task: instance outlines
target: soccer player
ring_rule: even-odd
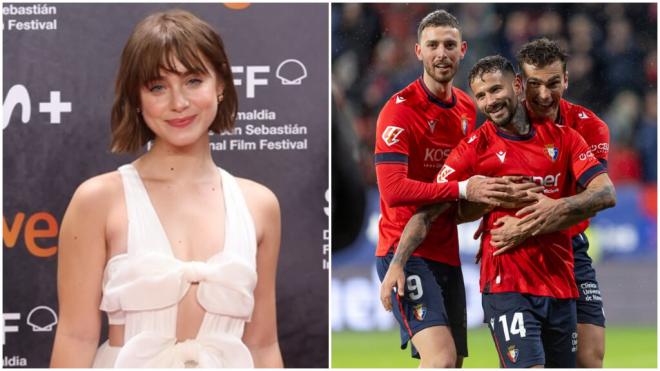
[[[522,76],[526,107],[533,118],[548,119],[558,124],[573,128],[584,138],[595,158],[606,168],[609,149],[609,131],[607,125],[590,110],[561,98],[568,85],[568,75],[566,70],[567,56],[554,41],[543,38],[525,44],[516,55]],[[579,294],[576,304],[577,310],[577,331],[578,335],[577,362],[578,367],[593,368],[602,368],[605,345],[605,320],[601,295],[592,261],[587,252],[589,243],[584,232],[590,222],[586,220],[569,229],[573,247],[575,278]],[[552,213],[541,213],[538,223],[554,217]]]
[[[433,183],[435,175],[442,166],[447,156],[460,140],[475,128],[476,110],[469,96],[451,84],[467,48],[467,43],[462,40],[458,22],[454,16],[443,10],[437,10],[424,17],[418,28],[418,42],[415,46],[416,57],[423,63],[423,75],[388,100],[378,118],[375,158],[382,216],[379,223],[379,239],[376,253],[378,274],[386,289],[381,298],[388,310],[395,303],[393,313],[401,328],[401,346],[403,350],[412,339],[412,356],[421,358],[421,367],[461,367],[463,357],[467,355],[465,294],[458,252],[458,242],[456,224],[452,215],[454,208],[434,222],[427,238],[410,258],[397,253],[399,238],[406,223],[419,205],[464,199],[498,206],[498,200],[507,198],[509,190],[506,180],[475,177],[459,182]],[[406,289],[401,281],[391,278],[393,272],[403,277],[404,268],[407,278]],[[406,290],[406,296],[401,299],[391,289],[396,286],[402,295]]]
[[[526,112],[515,96],[521,88],[521,82],[514,74],[511,64],[500,56],[481,60],[471,71],[469,81],[480,109],[492,122],[476,132],[477,137],[471,143],[463,142],[445,165],[444,179],[459,179],[474,172],[489,175],[521,174],[530,176],[545,187],[544,195],[538,195],[539,203],[519,210],[516,216],[538,211],[538,204],[554,205],[547,210],[557,210],[552,221],[541,226],[536,236],[525,239],[517,249],[493,257],[494,247],[489,243],[490,231],[501,217],[507,218],[515,211],[497,208],[487,216],[485,232],[482,239],[483,257],[480,282],[483,295],[482,304],[500,356],[502,366],[513,367],[547,366],[552,367],[574,367],[576,363],[574,348],[576,319],[574,298],[578,296],[573,276],[571,243],[568,235],[560,230],[615,204],[614,189],[602,165],[596,161],[582,137],[573,129],[551,124],[535,124],[542,120],[532,117],[534,124],[530,125],[527,120],[515,120],[515,111]],[[571,180],[586,189],[583,193],[573,196],[575,187]],[[447,175],[447,169],[454,169],[453,173]]]
[[[555,42],[544,37],[530,42],[522,46],[517,55],[518,64],[522,75],[525,105],[532,119],[546,120],[575,129],[585,140],[595,158],[606,168],[609,148],[609,131],[607,125],[590,110],[561,98],[568,85],[568,75],[566,70],[567,56]],[[571,237],[574,256],[574,273],[579,296],[576,302],[578,343],[577,350],[577,366],[585,368],[601,368],[603,364],[605,341],[605,321],[602,298],[591,259],[587,252],[589,245],[587,237],[584,232],[590,223],[587,219],[567,229]],[[495,247],[501,248],[500,253],[504,252],[530,236],[545,223],[556,217],[557,208],[540,209],[542,205],[553,206],[549,203],[541,203],[532,208],[537,212],[525,220],[530,223],[520,222],[514,219],[507,219],[501,223],[500,227],[492,231],[492,242]]]

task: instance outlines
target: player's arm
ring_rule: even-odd
[[[596,213],[607,208],[615,207],[616,201],[616,196],[614,187],[607,173],[603,172],[590,181],[584,191],[573,196],[557,199],[553,199],[541,194],[534,195],[538,202],[518,211],[515,216],[524,216],[519,223],[522,233],[533,235],[553,232],[565,229],[573,225],[596,215]]]
[[[505,208],[520,208],[526,206],[536,200],[529,194],[542,192],[543,187],[521,176],[505,176],[500,178],[506,181],[507,189],[506,196],[497,198],[500,207]],[[459,224],[480,219],[486,214],[493,210],[495,206],[487,204],[471,202],[466,200],[460,200],[457,215],[457,223]]]
[[[108,206],[106,201],[112,199],[107,193],[103,182],[97,177],[84,182],[75,192],[63,218],[59,238],[57,278],[58,302],[59,307],[58,314],[59,319],[51,356],[50,367],[91,367],[98,347],[101,328],[101,313],[99,309],[102,293],[102,279],[106,258],[106,222]]]
[[[404,228],[394,255],[381,285],[380,296],[383,307],[388,311],[392,310],[391,295],[393,288],[397,288],[397,293],[400,297],[404,295],[404,283],[405,279],[404,268],[408,259],[416,249],[425,239],[434,220],[451,206],[451,203],[441,203],[439,204],[423,206],[413,215]]]

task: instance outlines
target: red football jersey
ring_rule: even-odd
[[[524,136],[515,136],[503,132],[488,121],[468,138],[462,141],[450,155],[437,178],[438,182],[466,179],[475,174],[494,177],[510,175],[521,175],[530,177],[533,181],[545,187],[544,194],[555,199],[571,195],[575,183],[585,186],[596,176],[606,171],[601,164],[595,159],[582,137],[573,129],[551,123],[533,124],[529,134]],[[559,298],[574,298],[578,297],[573,270],[573,254],[570,238],[566,230],[532,237],[512,251],[493,257],[494,247],[490,245],[492,225],[501,217],[515,214],[518,209],[497,208],[485,216],[485,230],[481,239],[482,256],[480,286],[483,293],[517,292]]]
[[[458,200],[458,182],[439,184],[434,182],[435,175],[451,151],[465,135],[475,130],[476,110],[473,102],[465,92],[453,86],[451,102],[442,102],[429,91],[420,78],[393,96],[387,101],[378,118],[375,158],[380,197],[381,217],[379,223],[379,239],[375,256],[384,256],[390,251],[395,251],[404,227],[420,205]],[[416,250],[413,255],[456,266],[460,265],[454,206],[435,221],[426,239]]]
[[[589,110],[581,106],[574,104],[562,99],[560,102],[560,112],[558,124],[565,125],[574,129],[584,138],[591,151],[596,158],[606,169],[608,159],[610,135],[609,134],[609,129],[606,123]],[[569,228],[569,235],[574,236],[584,231],[589,225],[589,220],[585,220]]]

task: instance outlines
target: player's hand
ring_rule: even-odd
[[[512,201],[509,195],[511,192],[511,182],[502,178],[482,177],[484,176],[475,175],[468,179],[466,190],[466,199],[471,202],[481,203],[496,207],[500,206],[502,200]]]
[[[401,298],[404,294],[405,284],[405,276],[403,268],[399,263],[391,263],[381,284],[380,291],[380,298],[383,306],[386,311],[392,311],[392,306],[391,295],[393,289],[396,289],[397,293]]]
[[[557,227],[566,209],[564,200],[558,199],[553,199],[546,196],[542,193],[530,193],[530,197],[535,198],[536,202],[523,208],[516,213],[518,217],[523,216],[518,224],[521,228],[522,232],[529,235],[534,236],[538,234],[543,230],[547,231]]]
[[[502,178],[508,181],[510,192],[511,192],[506,199],[499,200],[501,201],[500,207],[507,208],[520,208],[529,205],[537,200],[532,195],[535,193],[541,193],[545,188],[533,182],[522,176],[504,176]]]
[[[523,232],[521,227],[518,225],[521,219],[506,215],[495,221],[493,230],[491,228],[491,245],[497,250],[493,253],[493,257],[499,255],[514,248],[527,239],[529,235]]]

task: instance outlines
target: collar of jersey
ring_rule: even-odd
[[[536,133],[534,125],[531,125],[530,130],[527,134],[521,135],[510,134],[500,130],[495,124],[491,122],[491,123],[494,127],[497,135],[505,139],[516,141],[521,141],[528,140],[534,137],[535,133]]]
[[[420,77],[419,80],[422,89],[426,92],[428,100],[435,104],[441,107],[446,109],[453,108],[456,104],[456,97],[452,87],[452,99],[451,103],[447,103],[440,100],[427,88],[423,80],[423,77]]]

